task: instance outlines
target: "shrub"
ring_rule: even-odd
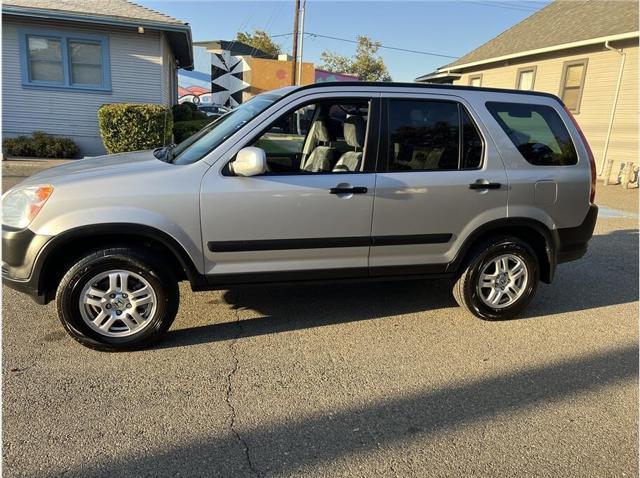
[[[187,121],[199,119],[203,119],[207,118],[206,113],[198,110],[197,105],[192,102],[182,102],[184,103],[173,105],[172,110],[174,123],[177,122]]]
[[[170,110],[165,106],[153,104],[123,104],[105,104],[98,110],[99,127],[103,143],[108,153],[114,153],[143,150],[156,148],[170,143],[173,120]]]
[[[193,119],[206,119],[209,117],[205,112],[198,110],[193,115]]]
[[[189,101],[181,104],[177,104],[172,107],[173,121],[176,122],[189,121],[193,119],[194,111],[189,105]]]
[[[9,156],[29,157],[33,157],[35,153],[35,150],[33,146],[33,139],[26,136],[17,136],[19,137],[5,139],[3,142],[4,153]]]
[[[198,110],[198,109],[197,105],[193,102],[186,101],[181,104],[189,108],[192,112],[192,113],[196,113]]]
[[[201,129],[215,119],[214,117],[209,119],[202,119],[178,122],[174,124],[173,128],[174,140],[175,143],[179,143],[186,139]]]
[[[14,138],[8,138],[3,141],[3,146],[6,155],[11,156],[37,157],[40,158],[71,158],[78,154],[78,147],[70,138],[55,137],[42,132],[34,132],[31,137],[27,136],[21,136]]]

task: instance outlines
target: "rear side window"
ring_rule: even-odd
[[[475,125],[468,114],[465,109],[461,107],[462,119],[462,140],[461,163],[461,169],[476,169],[480,167],[482,158],[483,148],[483,143],[479,133]]]
[[[541,166],[563,166],[577,164],[577,154],[569,133],[557,112],[550,106],[513,103],[487,102],[486,107],[525,159],[531,164]]]
[[[479,167],[482,159],[483,144],[477,129],[465,109],[455,102],[420,100],[390,100],[388,113],[389,137],[389,171],[421,171],[474,169]]]

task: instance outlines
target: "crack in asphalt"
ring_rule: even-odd
[[[241,320],[239,314],[240,304],[239,306],[240,293],[238,292],[236,297],[234,309],[238,332],[230,342],[229,346],[234,364],[227,376],[227,386],[225,399],[230,411],[230,430],[244,449],[245,456],[250,470],[253,475],[259,477],[263,476],[255,466],[252,460],[248,444],[242,437],[236,429],[235,425],[237,414],[236,410],[232,402],[232,381],[239,367],[239,359],[237,354],[236,345],[237,341],[242,334],[242,329]]]

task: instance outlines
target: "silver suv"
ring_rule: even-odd
[[[54,299],[64,328],[83,345],[103,350],[129,350],[150,345],[169,328],[179,307],[178,280],[188,280],[193,290],[221,289],[247,284],[321,280],[437,277],[452,280],[457,303],[484,320],[506,319],[521,313],[534,295],[539,280],[551,282],[558,263],[577,259],[585,253],[596,222],[594,159],[575,120],[556,96],[542,93],[447,86],[389,83],[335,83],[282,89],[254,97],[177,146],[75,161],[34,175],[3,195],[3,278],[6,285],[29,294],[42,304]]]

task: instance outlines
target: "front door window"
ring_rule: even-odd
[[[263,149],[267,155],[268,175],[287,174],[309,174],[358,172],[363,171],[365,147],[370,106],[368,100],[328,100],[305,105],[287,113],[274,122],[268,129],[256,138],[250,145]]]

